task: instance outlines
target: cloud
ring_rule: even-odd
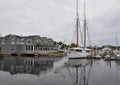
[[[38,35],[43,36],[50,37],[57,41],[64,41],[65,37],[66,39],[66,43],[71,43],[74,33],[75,28],[76,10],[76,1],[74,0],[0,0],[0,34],[4,35],[9,34],[28,35]],[[118,36],[118,40],[120,37],[119,31],[120,29],[120,24],[119,26],[120,18],[120,1],[118,0],[86,0],[86,9],[88,24],[88,26],[92,42],[97,42],[101,44],[105,44],[109,43],[110,44],[114,44],[114,38],[116,32]],[[83,0],[79,0],[79,13],[81,24],[83,23]]]

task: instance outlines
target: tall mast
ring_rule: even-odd
[[[78,47],[78,40],[79,42],[78,38],[79,32],[78,34],[79,23],[79,19],[78,6],[78,0],[76,0],[76,17],[77,15],[76,22],[76,29],[77,33],[76,36],[77,36],[76,43]]]
[[[86,12],[85,7],[85,0],[84,1],[84,48],[86,48],[86,26],[87,28],[86,24],[87,26],[86,21],[86,15],[85,10]]]

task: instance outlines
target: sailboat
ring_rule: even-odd
[[[116,59],[120,59],[120,52],[118,48],[118,41],[117,32],[116,34],[116,50],[114,50],[114,52]]]
[[[78,0],[75,1],[77,2],[76,5],[77,3],[76,10],[76,17],[77,15],[76,22],[76,32],[77,30],[76,36],[77,34],[76,39],[76,43],[78,47],[72,48],[71,48],[69,53],[67,54],[69,59],[85,59],[89,57],[90,55],[91,57],[91,49],[88,49],[86,46],[86,42],[87,28],[86,24],[87,25],[86,19],[85,6],[85,0],[84,3],[84,34],[83,41],[84,39],[83,45],[84,43],[83,47],[79,47],[78,42],[78,36],[79,38],[78,34],[79,35],[78,31],[79,27],[79,19],[78,6]]]

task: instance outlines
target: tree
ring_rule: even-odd
[[[69,46],[70,48],[77,47],[78,47],[78,45],[74,43],[73,43]]]

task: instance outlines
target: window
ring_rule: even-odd
[[[33,46],[31,46],[31,51],[33,51]]]
[[[39,40],[36,40],[36,43],[39,43]]]
[[[2,40],[2,44],[5,44],[5,40],[3,38]]]
[[[20,44],[20,40],[18,38],[17,40],[17,44]]]
[[[32,40],[30,39],[29,38],[26,42],[26,44],[31,45],[32,44]]]
[[[82,50],[76,49],[76,52],[82,52]]]
[[[13,37],[11,40],[11,44],[14,45],[15,43],[15,39]]]
[[[26,51],[28,51],[28,46],[26,46]]]
[[[24,44],[24,39],[20,39],[20,44]]]

